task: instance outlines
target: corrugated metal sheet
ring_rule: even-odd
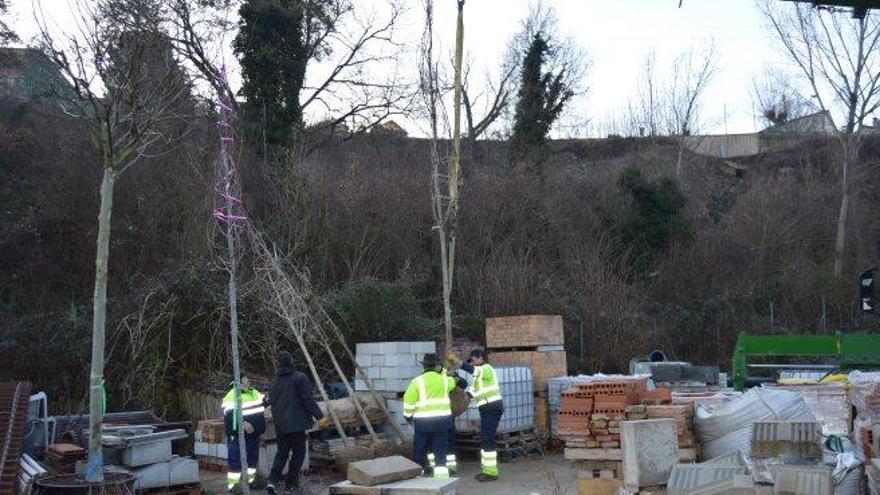
[[[745,474],[747,469],[743,466],[707,466],[699,464],[677,464],[671,471],[667,484],[667,490],[669,495],[687,495],[692,489],[721,481],[730,479],[739,474]]]
[[[21,449],[25,431],[31,386],[29,382],[5,382],[0,384],[0,494],[5,495],[12,494],[15,487],[20,466]]]
[[[774,494],[797,495],[833,495],[831,475],[831,468],[826,466],[786,465],[777,465],[772,467],[774,483]]]
[[[818,422],[794,421],[762,421],[753,423],[752,438],[752,442],[776,442],[781,441],[818,443],[821,439],[821,430]]]

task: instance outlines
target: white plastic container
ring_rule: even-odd
[[[504,411],[497,432],[509,432],[525,430],[534,426],[535,407],[532,384],[533,380],[531,369],[524,367],[496,367],[495,370],[501,390],[502,398],[504,405]],[[455,419],[456,431],[466,433],[478,433],[480,429],[480,416],[477,404],[472,402],[467,411]]]

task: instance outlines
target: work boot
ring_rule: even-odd
[[[254,481],[249,483],[249,487],[253,490],[260,490],[264,488],[268,491],[268,487],[267,483],[268,481],[267,477],[258,472],[255,477]]]
[[[496,481],[500,478],[496,475],[492,475],[484,473],[480,472],[482,473],[479,473],[475,476],[476,480],[480,482],[485,482]]]
[[[275,485],[270,481],[267,485],[266,487],[266,491],[268,495],[277,495],[277,493]]]

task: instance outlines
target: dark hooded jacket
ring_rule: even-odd
[[[269,388],[268,401],[272,409],[272,414],[277,434],[286,434],[306,431],[313,427],[314,420],[322,419],[323,415],[313,396],[311,384],[305,374],[288,367],[281,367]]]

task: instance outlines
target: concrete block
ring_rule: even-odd
[[[414,462],[402,456],[390,456],[375,459],[353,462],[348,465],[347,478],[355,484],[365,486],[372,486],[410,479],[417,477],[422,473],[422,467]]]
[[[668,495],[688,495],[692,489],[703,486],[730,479],[737,475],[746,474],[746,466],[709,466],[698,464],[677,464],[673,468],[667,482],[667,491]]]
[[[368,390],[368,388],[365,381],[361,379],[356,379],[354,384],[356,392],[357,391],[364,391]]]
[[[412,366],[408,367],[385,367],[381,368],[381,378],[394,379],[412,379],[415,375],[412,374]]]
[[[170,486],[198,483],[200,479],[199,476],[199,463],[195,459],[175,457],[168,462],[169,466],[169,482]]]
[[[444,480],[439,480],[431,478],[417,478],[409,480],[374,486],[364,486],[356,485],[348,481],[341,482],[331,486],[329,490],[329,495],[455,495],[459,482],[458,478],[451,478]]]
[[[832,495],[831,466],[799,465],[776,465],[771,468],[773,474],[774,494],[795,495]]]
[[[411,353],[404,354],[396,354],[388,355],[384,356],[384,366],[403,367],[410,367],[418,365],[415,354]]]
[[[372,356],[372,366],[384,366],[387,355],[383,354],[376,354]]]
[[[163,440],[161,441],[153,442],[135,445],[125,448],[122,454],[123,464],[130,467],[136,467],[170,460],[172,457],[171,440]]]
[[[160,462],[153,464],[140,467],[132,470],[135,480],[134,489],[141,490],[152,488],[169,487],[170,473],[170,466],[169,462]]]
[[[380,343],[357,343],[356,346],[356,355],[365,355],[380,354]]]
[[[813,421],[761,421],[753,423],[751,447],[752,456],[758,458],[785,457],[792,457],[806,459],[821,459],[822,455],[821,441],[822,437],[820,423]]]
[[[418,341],[416,342],[411,342],[410,348],[410,352],[417,354],[435,353],[437,352],[436,343],[432,341]]]
[[[626,486],[635,488],[666,483],[672,469],[677,462],[678,454],[676,428],[676,421],[672,419],[653,419],[655,420],[625,421],[620,423],[621,435],[621,451],[623,459],[623,479]]]
[[[686,492],[689,495],[753,495],[770,493],[766,487],[759,492],[751,475],[744,475],[740,474],[729,478],[700,486]]]
[[[356,354],[355,360],[358,365],[362,367],[368,367],[373,365],[373,355]]]
[[[384,378],[381,373],[382,367],[369,367],[364,369],[367,378],[374,379]]]

